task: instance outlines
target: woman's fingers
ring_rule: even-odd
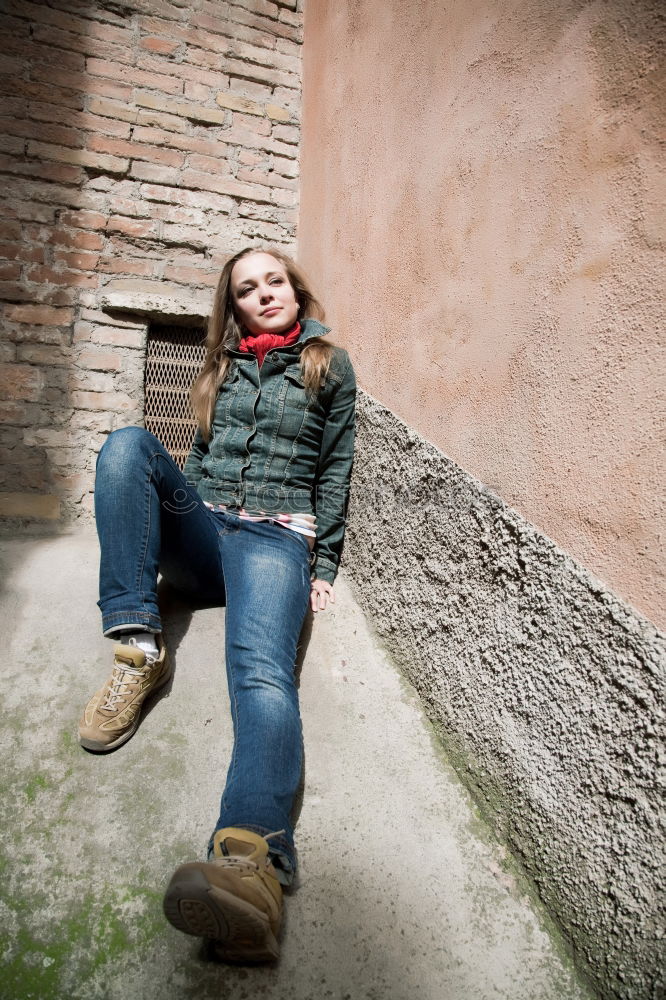
[[[332,585],[323,580],[316,579],[311,582],[311,588],[310,603],[312,611],[316,613],[320,610],[325,610],[330,600],[331,604],[335,603],[335,595]]]

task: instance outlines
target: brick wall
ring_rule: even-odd
[[[90,509],[95,456],[110,430],[142,420],[144,355],[148,320],[162,316],[193,322],[205,316],[223,259],[247,244],[270,242],[294,250],[297,204],[302,14],[300,0],[124,0],[113,2],[4,0],[0,21],[4,46],[0,59],[0,298],[3,302],[0,353],[0,520],[6,526],[65,523]]]

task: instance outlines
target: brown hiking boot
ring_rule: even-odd
[[[170,667],[166,650],[161,637],[156,635],[159,654],[156,660],[134,645],[116,645],[112,675],[105,684],[88,702],[79,725],[79,743],[86,749],[99,752],[110,751],[120,746],[132,736],[138,726],[142,705],[147,697],[166,683],[170,676]]]
[[[214,834],[214,859],[208,862],[196,862],[182,865],[174,872],[164,898],[164,912],[170,923],[183,932],[213,940],[218,957],[227,961],[247,963],[269,961],[279,956],[278,936],[282,911],[282,890],[268,856],[269,845],[264,837],[241,828],[224,828]]]

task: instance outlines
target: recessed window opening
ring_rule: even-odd
[[[145,405],[144,418],[146,428],[158,438],[182,470],[190,450],[196,429],[196,422],[189,401],[189,393],[192,383],[202,367],[205,357],[205,331],[200,328],[160,325],[150,325],[148,333],[145,372]]]

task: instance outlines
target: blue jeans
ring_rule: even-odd
[[[307,608],[310,589],[310,551],[306,538],[286,528],[266,522],[249,522],[230,512],[212,514],[157,439],[146,430],[131,427],[112,433],[99,454],[95,491],[95,511],[101,550],[99,603],[106,635],[121,625],[134,624],[148,631],[162,631],[156,593],[158,572],[173,586],[196,602],[226,606],[225,635],[226,668],[234,732],[234,744],[216,830],[228,826],[247,828],[263,835],[280,829],[286,832],[270,841],[271,853],[286,875],[295,870],[296,859],[290,814],[300,778],[302,762],[302,732],[294,669],[299,635]]]

